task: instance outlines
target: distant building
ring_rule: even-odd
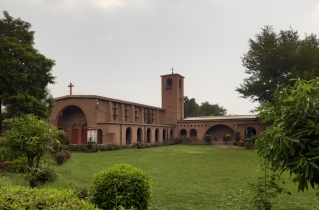
[[[165,141],[170,138],[185,136],[201,139],[207,134],[211,134],[214,141],[222,141],[222,134],[227,133],[233,135],[234,131],[238,131],[244,136],[251,133],[254,135],[258,134],[265,129],[265,125],[262,125],[259,118],[253,115],[241,116],[220,116],[198,117],[191,117],[184,119],[184,77],[178,74],[170,74],[161,76],[162,90],[162,108],[104,97],[92,95],[70,95],[60,97],[55,99],[55,107],[51,115],[48,119],[49,123],[63,129],[67,134],[71,144],[87,144],[88,140],[95,140],[99,144],[110,144],[129,145],[138,142],[152,143]]]

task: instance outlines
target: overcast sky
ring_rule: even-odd
[[[57,97],[69,94],[68,83],[74,83],[73,94],[82,95],[97,95],[160,107],[161,103],[161,80],[160,75],[171,74],[171,67],[177,73],[185,77],[185,96],[196,99],[197,104],[207,101],[213,104],[218,104],[226,108],[228,114],[246,114],[258,104],[243,98],[234,90],[248,77],[240,59],[248,50],[248,40],[261,32],[261,28],[267,25],[272,25],[275,31],[286,30],[290,27],[297,30],[302,38],[306,34],[319,34],[319,0],[314,0],[0,0],[0,10],[7,10],[12,17],[19,18],[32,24],[32,28],[35,32],[35,48],[47,57],[56,61],[52,72],[56,79],[56,84],[48,86],[53,96]]]

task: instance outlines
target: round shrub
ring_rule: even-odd
[[[207,143],[211,143],[212,139],[212,136],[210,134],[206,134],[204,137],[204,141]]]
[[[57,163],[58,165],[62,165],[65,162],[71,157],[71,153],[69,151],[65,150],[60,150],[62,151],[52,154],[52,156]]]
[[[102,209],[116,209],[121,206],[127,209],[133,208],[143,210],[147,210],[149,206],[150,196],[150,192],[151,180],[149,176],[143,171],[128,164],[117,164],[112,167],[97,174],[93,175],[92,196],[92,202],[98,207]]]

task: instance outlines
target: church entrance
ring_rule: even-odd
[[[58,119],[57,127],[63,129],[66,133],[70,142],[68,143],[73,144],[87,144],[87,121],[86,116],[82,110],[82,109],[77,106],[73,105],[69,105],[71,106],[66,106],[60,113]]]

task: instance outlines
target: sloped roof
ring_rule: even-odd
[[[256,115],[229,115],[227,116],[206,116],[192,117],[188,117],[183,120],[186,121],[206,121],[223,120],[235,120],[252,119],[258,119],[260,118]]]
[[[63,96],[55,98],[53,99],[56,101],[67,99],[96,99],[115,102],[117,103],[130,104],[137,106],[144,107],[161,110],[165,110],[162,108],[153,106],[131,102],[117,99],[111,98],[95,95],[65,95],[67,96]]]

